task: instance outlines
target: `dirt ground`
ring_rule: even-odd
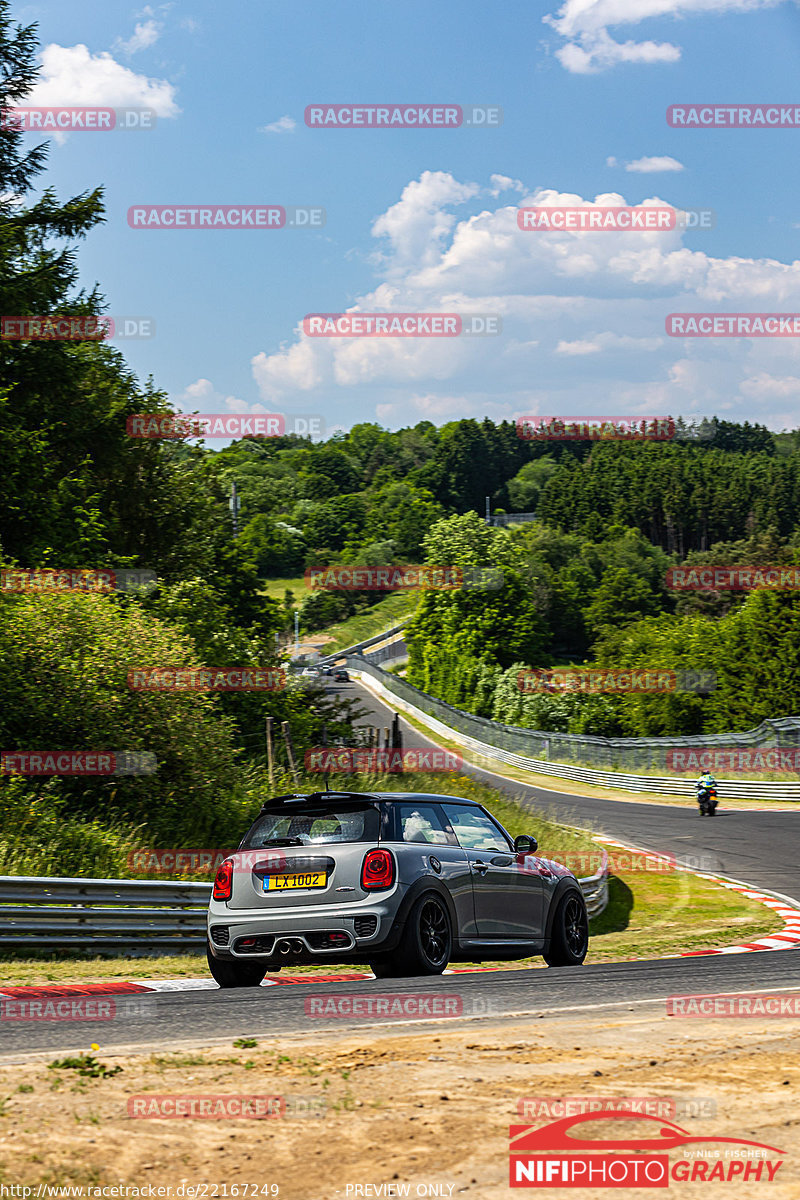
[[[245,1046],[168,1047],[136,1057],[96,1052],[99,1061],[123,1070],[110,1078],[83,1078],[73,1069],[50,1069],[51,1055],[12,1065],[0,1064],[0,1183],[20,1185],[84,1185],[71,1195],[92,1197],[92,1185],[168,1186],[162,1196],[278,1196],[283,1200],[346,1200],[370,1196],[466,1196],[489,1200],[516,1194],[509,1189],[509,1125],[545,1125],[557,1117],[519,1117],[518,1104],[524,1098],[658,1098],[679,1103],[668,1118],[698,1138],[724,1137],[763,1142],[784,1152],[774,1182],[669,1182],[669,1194],[694,1199],[706,1188],[722,1187],[725,1196],[764,1195],[774,1200],[795,1200],[800,1193],[800,1059],[797,1054],[797,1018],[668,1019],[663,1004],[647,1004],[587,1015],[585,1011],[507,1023],[480,1021],[364,1030],[362,1036],[343,1036],[335,1029]],[[193,1096],[284,1096],[287,1115],[265,1119],[129,1118],[127,1106],[136,1097],[168,1094]],[[582,1137],[653,1136],[653,1122],[609,1120],[582,1127]],[[642,1196],[641,1188],[547,1188],[556,1197]],[[669,1152],[673,1163],[686,1154],[680,1147]],[[704,1154],[726,1151],[711,1141]]]

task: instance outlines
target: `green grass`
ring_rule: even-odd
[[[337,650],[370,638],[390,628],[411,615],[417,603],[417,592],[396,592],[388,595],[374,605],[358,614],[328,628],[308,632],[305,636],[330,635],[335,640],[325,647],[326,651]],[[297,607],[309,592],[303,575],[295,577],[276,578],[262,581],[262,595],[283,602],[285,590],[292,590]]]
[[[304,575],[300,576],[262,580],[261,594],[283,602],[285,590],[290,590],[294,593],[295,601],[299,604],[308,592]]]
[[[417,593],[396,592],[387,596],[374,605],[359,614],[319,632],[332,636],[334,640],[326,649],[328,651],[337,650],[368,639],[394,626],[411,615],[416,607]]]
[[[686,872],[679,871],[663,874],[640,871],[635,873],[622,872],[610,878],[608,908],[590,925],[594,939],[590,947],[589,962],[630,960],[641,957],[643,944],[648,947],[648,956],[657,957],[688,950],[719,948],[729,944],[748,941],[783,928],[783,921],[768,908],[738,893]]]

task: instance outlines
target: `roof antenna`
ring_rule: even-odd
[[[322,745],[324,749],[327,749],[327,725],[324,720],[322,723]],[[329,768],[324,771],[325,787],[326,794],[330,792],[329,785]]]

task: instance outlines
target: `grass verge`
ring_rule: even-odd
[[[304,574],[294,577],[290,577],[261,580],[261,594],[280,601],[284,600],[285,591],[289,590],[293,592],[296,604],[300,603],[307,593],[307,589]]]
[[[326,649],[327,653],[341,649],[378,635],[411,616],[417,603],[417,595],[399,592],[388,595],[377,603],[348,619],[321,631],[334,639]]]

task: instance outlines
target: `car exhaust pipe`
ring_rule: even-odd
[[[301,940],[296,938],[287,938],[279,940],[277,948],[279,954],[285,957],[291,954],[298,954],[303,952],[305,948]]]

